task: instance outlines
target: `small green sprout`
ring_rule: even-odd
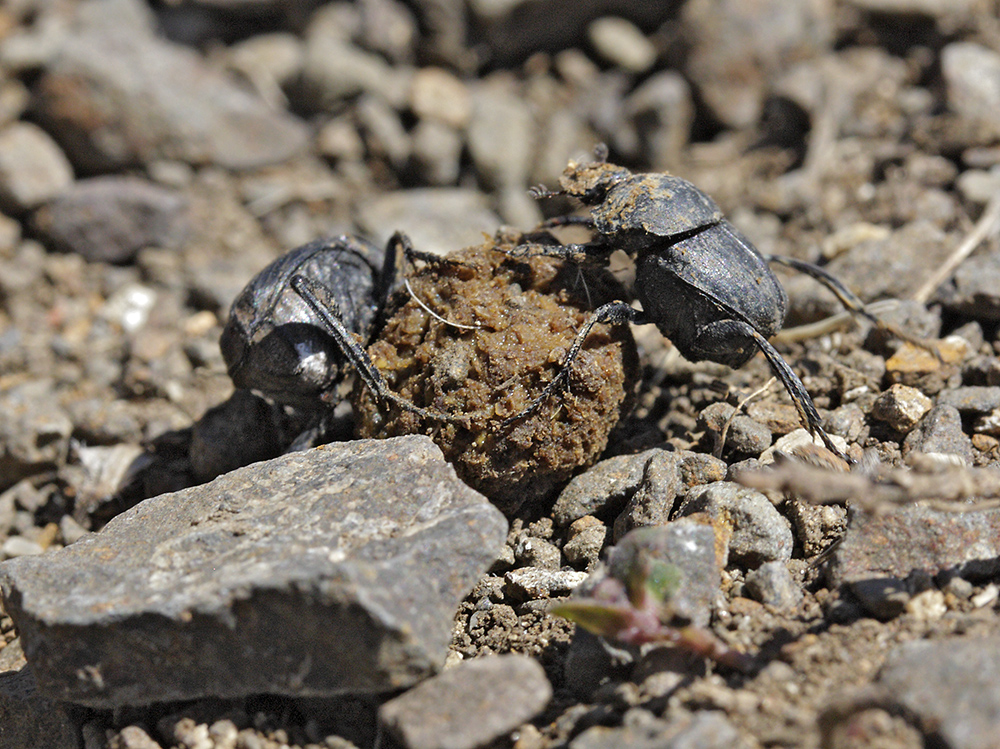
[[[708,630],[688,623],[675,622],[676,616],[670,601],[680,588],[684,572],[678,566],[653,558],[646,550],[637,550],[626,569],[623,580],[610,576],[604,578],[584,597],[575,598],[551,608],[551,613],[569,619],[593,634],[633,645],[652,643],[669,644],[741,671],[748,671],[753,660],[750,656],[726,645]]]

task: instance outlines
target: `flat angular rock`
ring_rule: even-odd
[[[988,413],[1000,407],[1000,386],[965,386],[942,391],[937,398],[937,405],[950,405],[962,413]]]
[[[484,497],[462,484],[428,437],[409,436],[384,441],[368,440],[331,445],[244,467],[205,485],[147,500],[111,521],[103,531],[55,553],[2,563],[0,576],[5,608],[14,620],[40,690],[46,697],[100,707],[189,699],[205,696],[235,697],[259,692],[324,697],[346,692],[378,692],[406,687],[434,673],[444,662],[456,606],[498,554],[507,534],[506,520]]]
[[[474,659],[442,673],[383,705],[379,711],[380,719],[407,749],[477,749],[512,731],[545,708],[552,696],[552,688],[541,665],[530,657],[518,653]]]
[[[890,578],[905,578],[914,570],[924,570],[933,575],[948,569],[962,575],[990,575],[1000,571],[1000,510],[995,509],[971,512],[943,512],[920,506],[913,506],[882,514],[852,513],[844,539],[834,552],[829,572],[830,582],[835,585]]]

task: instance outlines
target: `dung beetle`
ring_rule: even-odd
[[[584,244],[523,245],[515,250],[520,254],[541,254],[565,257],[580,262],[606,262],[613,251],[621,249],[633,256],[636,262],[635,293],[643,310],[634,309],[627,301],[614,301],[599,307],[581,330],[565,356],[561,369],[532,404],[509,421],[526,417],[565,382],[572,364],[595,324],[654,324],[689,361],[710,361],[740,368],[760,349],[790,396],[804,425],[836,455],[844,457],[823,428],[821,419],[804,384],[767,339],[782,328],[788,301],[786,293],[768,263],[778,262],[810,275],[831,289],[847,308],[887,328],[865,310],[862,302],[831,275],[817,266],[789,258],[762,255],[737,228],[727,221],[716,203],[695,185],[679,177],[660,173],[636,173],[608,162],[606,146],[595,149],[595,161],[585,164],[570,163],[560,180],[560,191],[532,188],[534,198],[568,195],[591,207],[590,216],[560,216],[542,223],[545,228],[571,224],[583,225],[592,230],[592,240]]]
[[[284,254],[257,274],[234,301],[219,344],[231,378],[236,387],[259,392],[279,404],[308,412],[322,412],[337,402],[337,387],[346,375],[346,365],[350,364],[379,398],[429,418],[452,420],[459,418],[420,408],[392,392],[364,350],[377,327],[396,279],[399,251],[419,257],[404,234],[395,233],[383,251],[364,238],[349,235],[317,240]]]

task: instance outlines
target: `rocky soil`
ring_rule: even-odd
[[[292,0],[13,0],[0,7],[0,678],[0,748],[316,748],[938,747],[984,749],[1000,747],[1000,108],[1000,8],[995,0],[693,0],[666,2],[515,0]],[[569,159],[587,160],[602,141],[614,162],[638,172],[669,171],[695,182],[761,250],[819,264],[854,290],[891,329],[853,320],[816,280],[776,269],[790,299],[786,329],[773,340],[806,386],[848,464],[810,440],[761,355],[740,369],[685,361],[653,326],[635,327],[643,372],[630,416],[586,426],[611,435],[600,461],[547,492],[532,485],[501,510],[458,478],[425,424],[392,440],[356,440],[348,395],[321,421],[232,386],[218,343],[231,303],[250,278],[281,253],[325,235],[362,234],[379,246],[404,229],[419,250],[441,254],[481,245],[503,225],[523,232],[577,207],[564,198],[533,200],[529,185],[555,186]],[[650,554],[680,576],[657,622],[688,629],[687,649],[600,638],[549,612],[554,605],[625,589]],[[628,258],[612,258],[611,271],[628,284]],[[562,241],[586,241],[584,229],[555,229]],[[713,641],[718,662],[691,650]]]

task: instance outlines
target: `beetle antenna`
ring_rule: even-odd
[[[555,197],[565,194],[562,190],[555,191],[551,190],[543,185],[537,185],[529,188],[528,191],[528,195],[533,198],[537,199]]]

